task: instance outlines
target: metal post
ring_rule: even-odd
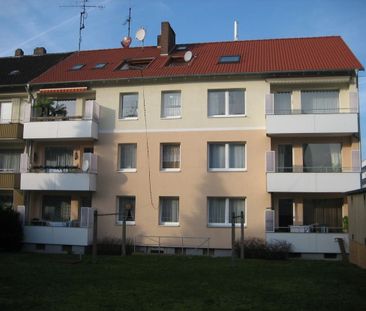
[[[96,210],[94,212],[93,232],[93,237],[92,254],[92,262],[95,263],[96,263],[97,259],[97,234],[98,218],[98,214]]]
[[[244,259],[244,213],[245,212],[241,211],[241,232],[240,249],[240,258],[243,259]]]
[[[182,235],[181,240],[181,255],[183,255],[184,251],[184,239]]]
[[[126,218],[123,214],[122,230],[122,250],[121,254],[122,256],[126,256]]]
[[[231,216],[232,230],[232,259],[236,258],[235,257],[235,214],[233,211]]]

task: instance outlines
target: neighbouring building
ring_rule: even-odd
[[[23,191],[20,190],[20,158],[25,148],[25,142],[23,139],[23,120],[24,106],[29,102],[30,97],[27,86],[30,81],[70,54],[70,53],[47,54],[45,48],[36,48],[33,55],[25,55],[21,49],[16,49],[14,57],[4,57],[0,58],[0,154],[0,207],[16,207],[24,205]]]
[[[24,138],[27,143],[20,189],[26,193],[27,235],[25,241],[29,247],[42,249],[44,245],[56,245],[54,250],[79,250],[90,242],[90,228],[81,226],[90,216],[90,207],[97,209],[98,213],[118,215],[98,217],[98,239],[120,238],[122,217],[127,219],[127,234],[140,250],[172,253],[203,254],[209,252],[218,255],[227,254],[231,246],[231,213],[245,212],[245,236],[276,240],[286,240],[292,243],[294,253],[331,257],[336,257],[340,252],[334,238],[342,238],[348,248],[348,240],[344,220],[348,213],[347,191],[360,188],[360,142],[358,90],[358,71],[364,69],[340,36],[183,44],[176,44],[174,30],[164,21],[157,46],[83,51],[71,55],[31,81],[30,86],[33,97],[52,101],[61,111],[51,117],[29,105],[25,108],[27,117],[24,124]]]
[[[354,191],[348,193],[349,211],[349,224],[348,222],[349,230],[350,247],[349,254],[350,262],[351,262],[365,269],[366,269],[366,189],[362,189]]]

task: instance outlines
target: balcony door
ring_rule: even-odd
[[[287,114],[291,114],[291,93],[289,92],[280,92],[274,94],[274,112],[276,115]]]
[[[278,209],[279,215],[278,219],[280,228],[286,228],[293,224],[293,200],[291,199],[279,199],[278,204]]]
[[[292,145],[288,144],[284,144],[282,145],[278,145],[278,151],[277,164],[278,172],[292,172],[293,170],[293,160]]]

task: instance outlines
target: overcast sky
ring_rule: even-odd
[[[183,43],[233,40],[233,23],[236,18],[239,22],[239,40],[253,39],[341,35],[363,65],[366,66],[366,0],[88,0],[87,5],[105,6],[103,9],[89,7],[82,38],[82,49],[100,49],[118,47],[123,36],[127,34],[127,26],[123,25],[128,15],[128,8],[132,7],[132,17],[131,34],[132,38],[139,27],[144,27],[147,33],[145,45],[156,45],[156,37],[160,32],[160,23],[164,20],[169,21],[176,33],[177,43]],[[80,9],[66,6],[79,5],[81,0],[0,0],[0,56],[12,56],[16,48],[22,48],[26,54],[31,54],[35,46],[44,46],[49,53],[78,50],[79,21]],[[362,132],[366,140],[366,72],[360,72],[360,87]],[[366,158],[366,141],[363,140],[363,158]],[[132,45],[140,45],[134,39]]]

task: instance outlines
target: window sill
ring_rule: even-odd
[[[182,116],[169,116],[165,117],[161,117],[161,120],[169,120],[182,119]]]
[[[209,115],[208,118],[214,118],[212,119],[217,118],[245,118],[248,116],[245,114],[238,114],[236,115]]]
[[[138,120],[138,117],[126,117],[124,118],[120,118],[117,120],[122,121],[129,121]]]
[[[126,221],[126,225],[129,226],[134,226],[136,225],[135,221]],[[116,225],[121,226],[122,226],[123,222],[122,221],[118,221],[117,220]]]
[[[122,173],[136,173],[137,171],[137,169],[132,169],[132,168],[130,169],[123,169],[117,170],[117,172]]]
[[[159,226],[162,227],[178,227],[181,225],[178,223],[172,223],[167,222],[163,223],[160,223]]]
[[[209,167],[208,172],[247,172],[247,169],[246,168],[240,169],[210,169]]]
[[[164,173],[168,173],[181,172],[181,169],[180,168],[174,169],[162,169],[164,168],[160,169],[160,172]]]
[[[207,227],[210,228],[230,228],[233,226],[230,224],[208,224]],[[236,228],[240,228],[241,226],[241,224],[240,223],[236,223],[235,226]],[[244,224],[244,228],[247,228],[247,226],[248,225]]]

